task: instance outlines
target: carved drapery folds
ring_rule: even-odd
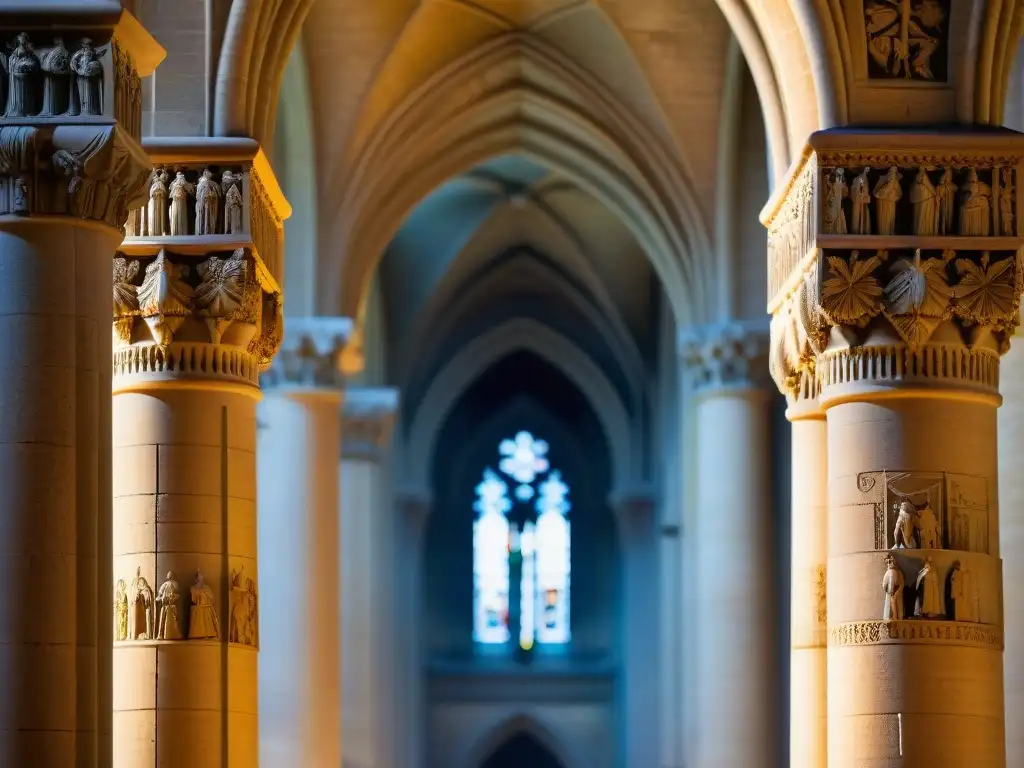
[[[1023,286],[1020,255],[1018,180],[1024,147],[1016,133],[915,135],[838,130],[815,133],[788,181],[762,215],[769,232],[769,310],[773,315],[770,369],[777,385],[792,400],[816,397],[828,387],[865,381],[886,382],[908,380],[994,391],[998,385],[998,362],[1019,319],[1019,299]]]
[[[162,139],[145,141],[144,145],[155,166],[147,185],[148,197],[133,207],[126,226],[128,240],[161,240],[167,238],[210,238],[211,243],[217,240],[248,243],[276,279],[280,279],[283,254],[283,222],[290,214],[290,209],[258,144],[248,139],[212,139],[192,141]]]
[[[113,327],[115,388],[137,381],[189,378],[219,379],[256,386],[259,372],[268,368],[282,336],[281,292],[253,251],[243,248],[223,252],[177,253],[160,247],[154,252],[127,246],[113,258]]]
[[[702,389],[731,386],[747,386],[761,383],[756,381],[758,371],[768,347],[768,335],[759,329],[751,329],[737,323],[703,328],[684,333],[679,340],[679,352],[683,361],[693,372],[695,388]]]

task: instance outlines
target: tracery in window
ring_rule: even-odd
[[[551,470],[547,456],[549,444],[522,430],[512,439],[503,440],[499,446],[499,473],[488,467],[476,489],[474,533],[474,641],[484,644],[506,644],[516,632],[519,646],[528,651],[536,644],[561,644],[569,641],[570,554],[569,489],[558,470]],[[516,576],[520,585],[517,626],[513,628],[510,614],[510,580]],[[516,487],[509,494],[510,481]]]

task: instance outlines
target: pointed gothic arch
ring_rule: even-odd
[[[519,734],[527,734],[540,744],[565,768],[582,768],[585,764],[572,755],[568,747],[548,728],[535,718],[525,714],[517,714],[499,721],[489,728],[470,748],[463,764],[464,768],[480,768],[491,755],[510,739]]]

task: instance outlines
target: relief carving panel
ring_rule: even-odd
[[[932,82],[947,82],[949,66],[949,20],[952,0],[865,0],[864,6],[868,76],[873,79],[897,79]]]

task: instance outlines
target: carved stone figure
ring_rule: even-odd
[[[41,115],[46,116],[63,115],[69,111],[70,101],[70,92],[71,56],[62,39],[59,35],[54,41],[54,48],[46,52],[41,60],[41,67],[44,74],[44,82],[43,103]]]
[[[988,236],[990,231],[991,211],[991,190],[989,186],[980,180],[976,170],[972,168],[968,173],[968,177],[960,189],[961,202],[958,231],[961,236]]]
[[[114,637],[115,641],[123,641],[128,639],[129,629],[129,621],[128,623],[129,612],[127,590],[127,586],[124,579],[119,579],[116,583],[114,593],[113,607],[114,619]]]
[[[882,586],[885,597],[883,605],[883,613],[882,620],[887,621],[896,621],[904,619],[904,609],[903,594],[905,583],[904,577],[897,565],[894,557],[890,555],[886,557],[887,569],[882,582]]]
[[[1003,168],[1001,172],[1001,185],[999,203],[1001,236],[1013,236],[1015,215],[1014,208],[1014,195],[1013,172],[1012,168]]]
[[[919,531],[920,547],[923,549],[937,549],[941,548],[941,534],[938,519],[928,503],[926,502],[924,507],[918,512],[918,521],[917,526]]]
[[[153,618],[154,600],[154,594],[147,580],[141,576],[141,566],[132,582],[130,596],[129,627],[128,637],[132,640],[148,640],[154,638]]]
[[[242,575],[244,567],[232,572],[231,583],[231,609],[229,625],[229,642],[244,644],[255,647],[257,643],[257,630],[258,624],[256,591],[254,581]]]
[[[916,175],[910,193],[910,199],[914,212],[914,234],[920,236],[929,236],[937,234],[938,228],[938,203],[936,190],[929,178],[926,170],[921,167]]]
[[[169,223],[170,235],[175,236],[188,235],[188,197],[195,193],[195,187],[187,181],[184,173],[179,171],[170,186],[169,190],[171,202],[170,207],[170,219]]]
[[[852,212],[850,224],[850,229],[853,234],[871,234],[871,214],[870,209],[871,193],[869,175],[871,167],[865,167],[861,173],[855,178],[850,187],[850,196],[852,204]]]
[[[225,234],[239,234],[243,232],[243,198],[240,189],[240,177],[233,174],[232,170],[226,170],[223,175],[222,190],[225,200]]]
[[[167,184],[169,176],[165,170],[154,171],[149,193],[149,201],[147,205],[147,232],[148,236],[160,237],[168,234],[168,189]]]
[[[947,167],[944,171],[936,190],[938,202],[938,219],[937,234],[942,235],[950,234],[954,228],[954,215],[957,187],[952,178],[952,170]]]
[[[24,175],[19,175],[13,179],[13,194],[12,213],[26,215],[31,213],[30,192],[28,182]]]
[[[102,114],[102,79],[103,69],[96,52],[89,38],[83,38],[80,42],[79,48],[71,59],[71,67],[75,74],[76,89],[72,96],[72,114],[78,114],[90,116]]]
[[[156,599],[159,606],[159,617],[157,629],[157,640],[177,640],[183,637],[180,620],[180,589],[173,572],[168,572],[165,581],[160,587]]]
[[[980,622],[980,592],[976,576],[973,570],[964,562],[961,566],[963,600],[964,598],[963,617],[961,620],[976,623]]]
[[[942,616],[942,592],[940,588],[938,574],[934,567],[932,557],[927,557],[923,567],[918,573],[915,585],[916,589],[915,616],[922,618],[933,618]]]
[[[823,229],[826,234],[847,234],[847,227],[845,213],[843,209],[843,199],[848,196],[849,189],[845,181],[845,169],[839,168],[834,171],[826,183],[826,197],[824,205],[824,212]]]
[[[196,188],[195,221],[195,235],[209,235],[216,234],[220,193],[220,189],[213,179],[213,174],[210,169],[204,170]]]
[[[17,45],[9,55],[7,60],[8,76],[8,90],[5,117],[23,117],[36,114],[34,80],[41,68],[40,62],[34,51],[26,33],[21,33],[16,37]]]
[[[916,524],[916,509],[910,501],[904,501],[900,505],[894,531],[894,548],[917,549],[917,542],[915,534]]]
[[[189,628],[188,635],[189,639],[219,639],[219,625],[214,602],[213,592],[209,586],[205,584],[201,571],[197,571],[195,584],[191,587],[191,595],[192,605],[190,609]]]
[[[902,197],[901,181],[902,175],[896,166],[890,168],[882,178],[877,182],[873,193],[876,200],[877,222],[877,235],[893,235],[895,230],[896,204]]]

